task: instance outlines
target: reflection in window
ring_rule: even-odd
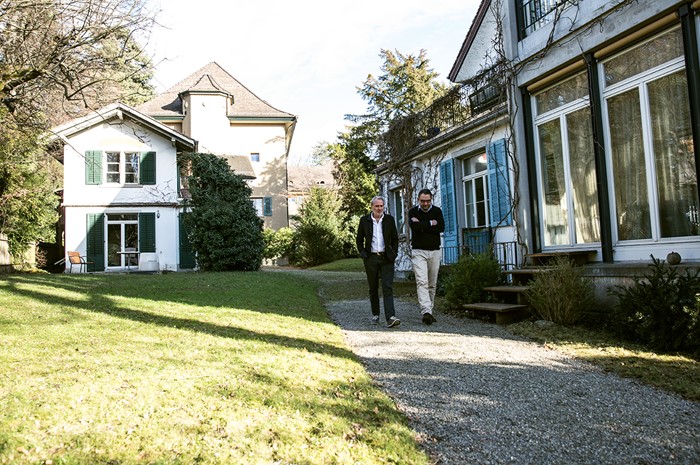
[[[139,184],[139,166],[140,154],[131,152],[107,152],[105,160],[106,166],[106,182],[120,184]]]

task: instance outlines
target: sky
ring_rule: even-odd
[[[159,26],[154,30],[148,45],[156,66],[154,82],[159,93],[214,60],[251,91],[277,109],[296,115],[298,119],[291,146],[289,161],[291,165],[308,164],[314,147],[318,142],[335,142],[338,132],[346,128],[345,114],[364,114],[368,104],[356,93],[369,74],[381,75],[380,49],[387,49],[415,55],[425,48],[431,66],[445,83],[479,5],[479,0],[259,0],[255,1],[231,0],[160,0]]]

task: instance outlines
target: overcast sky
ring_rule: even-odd
[[[314,146],[321,141],[335,142],[337,132],[345,128],[344,114],[362,114],[367,107],[356,91],[369,74],[379,75],[382,62],[378,55],[382,48],[416,55],[425,48],[432,67],[445,82],[479,5],[479,0],[296,0],[228,0],[160,0],[162,11],[158,18],[163,27],[155,31],[149,45],[156,64],[155,83],[158,91],[164,90],[214,60],[256,95],[278,109],[294,114],[298,119],[290,154],[290,164],[306,163]]]

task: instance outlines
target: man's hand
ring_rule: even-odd
[[[411,221],[414,222],[419,222],[419,220],[415,217],[411,217]]]

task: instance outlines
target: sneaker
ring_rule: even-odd
[[[400,320],[397,318],[392,316],[388,321],[387,323],[387,327],[391,328],[392,327],[398,326],[400,324]]]
[[[430,325],[437,320],[433,317],[431,313],[424,313],[422,317],[422,322],[427,325]]]
[[[378,316],[372,316],[371,320],[371,324],[373,325],[377,325],[379,322],[379,318],[381,318],[377,315]]]

